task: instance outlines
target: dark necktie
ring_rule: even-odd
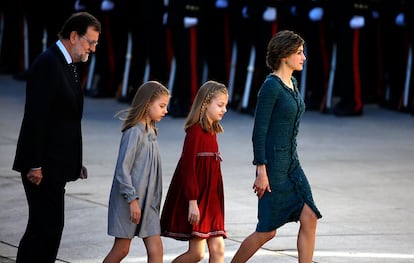
[[[69,64],[71,68],[76,82],[79,82],[79,78],[76,65],[73,63],[71,63]]]

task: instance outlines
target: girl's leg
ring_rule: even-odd
[[[119,263],[125,257],[126,257],[129,252],[130,245],[131,241],[131,239],[119,238],[115,238],[115,240],[113,246],[111,250],[105,258],[103,262],[104,263]]]
[[[195,238],[191,238],[189,242],[189,249],[184,253],[179,256],[172,261],[172,263],[194,263],[199,262],[204,258],[205,254],[205,247],[206,241],[205,239]]]
[[[162,263],[163,261],[163,245],[161,239],[159,235],[155,235],[157,236],[153,236],[147,237],[143,239],[147,252],[148,259],[147,262],[150,263]]]
[[[312,261],[314,251],[317,221],[316,213],[311,209],[306,203],[303,208],[299,219],[300,223],[300,227],[298,235],[297,244],[298,249],[299,263],[311,263]]]
[[[207,243],[209,251],[209,263],[223,263],[224,261],[224,241],[223,237],[219,236],[221,237],[214,237],[207,239]]]
[[[259,248],[263,246],[266,242],[272,239],[276,234],[276,230],[272,230],[274,231],[266,232],[255,232],[253,233],[244,240],[234,256],[231,262],[234,263],[243,263],[245,262],[253,256]]]

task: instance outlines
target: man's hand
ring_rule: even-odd
[[[88,172],[86,167],[84,166],[82,166],[80,173],[80,174],[79,178],[82,179],[86,179],[88,176]]]
[[[27,179],[32,183],[36,185],[39,185],[41,182],[43,177],[41,169],[32,169],[28,172],[27,177]]]

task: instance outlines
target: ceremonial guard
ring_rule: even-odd
[[[23,36],[24,38],[23,29],[24,16],[23,9],[22,0],[17,0],[15,1],[0,1],[0,26],[2,29],[2,36],[0,39],[0,73],[5,74],[11,74],[15,75],[20,73],[24,70],[23,61]]]
[[[171,38],[173,53],[172,69],[170,75],[170,89],[172,89],[172,96],[170,104],[169,113],[172,117],[186,117],[189,112],[192,102],[197,92],[200,81],[200,76],[201,66],[199,60],[199,50],[198,35],[199,23],[202,5],[202,0],[169,0],[167,8],[167,25],[171,33]]]
[[[214,80],[223,83],[228,83],[228,79],[230,63],[231,44],[230,43],[230,32],[228,8],[228,0],[204,0],[203,8],[201,10],[200,15],[198,41],[200,48],[200,61],[202,68],[201,82],[203,83],[208,80]]]
[[[232,53],[231,74],[234,69],[234,78],[230,73],[229,84],[229,96],[230,107],[242,112],[253,115],[256,105],[258,91],[264,78],[269,72],[265,61],[267,44],[269,40],[279,29],[280,21],[279,14],[286,10],[286,1],[264,0],[260,1],[250,0],[240,1],[234,0],[230,2],[233,43],[232,49],[237,51]]]
[[[43,0],[37,1],[23,0],[22,3],[24,13],[23,30],[25,39],[24,42],[23,53],[25,61],[24,70],[20,74],[16,75],[18,79],[25,79],[28,67],[40,53],[42,53],[50,45],[58,39],[57,35],[60,29],[60,27],[68,16],[74,11],[73,7],[70,1],[65,1],[61,2],[52,0]],[[53,9],[53,12],[48,11]],[[46,5],[48,8],[44,8]]]
[[[119,63],[119,57],[116,50],[119,50],[122,29],[125,25],[122,19],[119,19],[119,3],[114,0],[76,0],[74,6],[76,11],[86,11],[96,16],[102,23],[102,32],[99,44],[99,48],[91,58],[89,63],[84,65],[81,69],[81,74],[85,80],[83,84],[85,91],[85,95],[96,98],[105,97],[114,97],[117,89],[116,77],[116,72],[119,72],[123,66],[123,63]]]
[[[123,25],[115,30],[123,32],[120,38],[122,43],[116,51],[117,56],[121,59],[117,62],[122,64],[116,74],[116,80],[119,85],[117,90],[120,91],[122,85],[126,85],[126,92],[122,94],[116,94],[120,100],[131,101],[135,94],[137,89],[143,83],[150,80],[155,80],[167,86],[168,78],[167,51],[166,28],[164,24],[164,15],[167,11],[163,0],[147,0],[143,1],[129,0],[118,0],[119,20],[124,21]]]
[[[334,106],[333,111],[336,116],[359,116],[363,114],[363,89],[372,84],[367,82],[368,78],[367,68],[372,66],[373,62],[368,60],[365,56],[367,56],[366,48],[372,48],[367,29],[373,16],[371,2],[366,0],[356,0],[354,1],[330,1],[330,18],[332,22],[332,32],[334,43],[336,46],[336,66],[334,70],[333,93],[339,97],[339,102]]]
[[[414,1],[407,1],[407,24],[408,26],[411,45],[411,59],[410,63],[411,67],[410,68],[411,70],[409,76],[409,89],[407,93],[407,105],[407,109],[411,111],[411,114],[414,115],[414,76],[413,78],[414,73],[414,69],[412,65],[414,60],[413,58],[414,42]]]
[[[305,38],[305,54],[307,58],[305,62],[305,66],[302,72],[301,87],[301,93],[305,101],[307,111],[308,110],[318,110],[322,112],[326,111],[326,94],[328,89],[330,62],[332,51],[332,38],[329,32],[328,9],[328,0],[307,0],[302,6],[303,10],[302,11],[304,23],[303,37]]]
[[[412,106],[411,98],[413,78],[412,79],[413,45],[413,6],[412,1],[404,0],[395,1],[391,0],[385,0],[383,8],[384,19],[382,25],[383,37],[382,39],[384,50],[383,54],[384,58],[384,91],[380,105],[388,109],[399,111],[408,111]]]

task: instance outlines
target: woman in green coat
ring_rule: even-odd
[[[252,139],[253,143],[254,158],[253,163],[256,167],[256,177],[253,187],[254,191],[258,197],[258,223],[255,231],[244,240],[231,262],[246,262],[263,245],[274,237],[278,228],[289,222],[300,222],[297,244],[299,259],[299,263],[312,263],[315,241],[317,220],[322,217],[313,200],[310,185],[301,167],[296,149],[297,144],[296,140],[301,116],[305,110],[305,106],[300,94],[296,79],[292,76],[293,72],[302,70],[306,58],[303,52],[304,48],[304,40],[294,32],[285,30],[274,35],[268,44],[266,62],[272,73],[267,76],[258,94]]]

